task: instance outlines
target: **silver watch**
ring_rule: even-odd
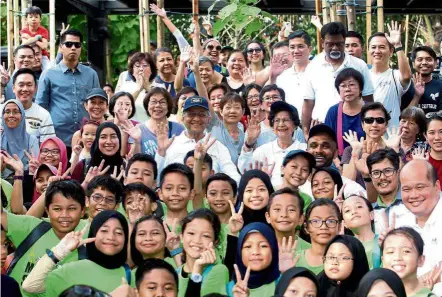
[[[202,282],[203,277],[202,276],[201,274],[196,273],[192,273],[190,279],[191,277],[191,279],[194,283],[198,283]]]

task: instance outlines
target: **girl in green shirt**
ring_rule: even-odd
[[[378,237],[374,232],[374,213],[372,205],[366,198],[356,195],[352,195],[344,200],[341,211],[346,227],[353,232],[354,236],[363,243],[369,264],[370,269],[381,267],[381,254],[378,242]]]
[[[388,232],[381,246],[383,267],[392,270],[397,273],[402,280],[408,297],[423,297],[434,296],[430,289],[426,288],[420,281],[417,276],[417,269],[423,265],[426,258],[423,256],[424,244],[423,240],[419,233],[410,227],[399,227]]]
[[[367,272],[360,282],[355,297],[381,297],[388,296],[403,297],[407,297],[404,286],[401,279],[396,273],[391,270],[383,268],[377,268]]]
[[[311,248],[305,250],[297,253],[300,257],[296,264],[297,267],[303,267],[307,268],[317,275],[323,270],[323,258],[327,244],[339,233],[342,219],[341,213],[338,207],[334,201],[326,198],[321,198],[312,202],[306,210],[304,227],[306,232],[311,237]]]
[[[91,224],[88,237],[96,240],[86,245],[88,259],[66,264],[50,273],[46,280],[46,296],[58,296],[68,288],[74,285],[88,285],[105,292],[110,293],[120,285],[124,277],[129,284],[133,284],[129,267],[125,264],[127,255],[128,233],[128,226],[126,218],[119,212],[112,210],[106,210],[99,213],[93,220]]]
[[[293,267],[283,273],[276,287],[275,292],[275,297],[297,297],[301,296],[316,297],[318,293],[318,289],[319,285],[317,280],[316,275],[309,270],[305,268],[301,267]]]

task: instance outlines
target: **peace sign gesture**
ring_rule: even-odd
[[[230,207],[232,216],[230,217],[229,221],[229,225],[230,235],[237,236],[237,234],[242,228],[244,224],[244,220],[243,219],[242,214],[244,210],[244,203],[241,202],[240,208],[239,209],[237,213],[236,211],[232,201],[228,200]]]
[[[248,281],[250,277],[250,271],[251,273],[250,265],[247,269],[244,278],[242,278],[241,274],[237,265],[238,264],[234,264],[234,268],[236,277],[236,283],[233,288],[232,292],[234,297],[248,297],[250,293],[248,287]]]
[[[301,254],[295,256],[296,250],[296,248],[298,241],[296,240],[293,241],[293,237],[291,235],[287,241],[287,237],[283,237],[281,245],[279,247],[279,268],[281,273],[282,273],[291,268],[295,266],[299,259],[301,255]]]
[[[379,246],[381,246],[386,236],[391,230],[395,229],[396,223],[396,216],[393,212],[392,220],[391,218],[391,223],[389,223],[389,220],[386,212],[384,211],[382,212],[382,216],[384,223],[385,229],[383,230],[379,236],[378,241]]]
[[[120,167],[120,172],[117,176],[118,168],[117,166],[114,166],[114,169],[112,175],[111,173],[111,177],[119,181],[120,181],[124,174],[124,167],[122,164]]]
[[[103,169],[105,161],[106,160],[102,160],[99,166],[91,166],[88,171],[86,175],[84,180],[84,184],[89,184],[90,182],[94,177],[106,174],[109,171],[110,167],[111,166],[107,166],[107,167]]]
[[[177,233],[177,228],[178,220],[176,217],[173,221],[172,227],[172,231],[170,231],[168,226],[166,222],[163,222],[163,226],[166,232],[166,246],[169,251],[172,251],[180,247],[180,243],[181,243],[179,235]]]
[[[344,196],[344,190],[346,186],[346,184],[344,184],[339,191],[339,193],[338,194],[337,185],[335,185],[334,192],[334,196],[333,201],[336,203],[340,210],[342,209],[342,206],[345,199]]]
[[[66,171],[63,175],[62,170],[62,162],[59,162],[59,165],[57,170],[57,174],[54,176],[49,177],[48,182],[48,187],[53,182],[63,180],[70,179],[70,176],[68,176],[70,172],[70,169],[66,170]]]
[[[215,143],[216,139],[216,138],[209,139],[211,138],[211,134],[209,133],[204,141],[205,142],[198,142],[195,147],[194,154],[194,159],[197,160],[203,160],[207,152],[214,143]]]
[[[54,248],[54,255],[61,261],[68,255],[76,249],[81,246],[95,241],[95,237],[93,238],[89,238],[83,239],[84,234],[89,228],[89,224],[85,224],[87,225],[80,231],[72,231],[65,236]]]
[[[25,150],[24,149],[24,154],[25,154],[29,161],[29,174],[32,175],[33,175],[40,165],[40,163],[37,158],[31,150],[31,153],[30,153]]]

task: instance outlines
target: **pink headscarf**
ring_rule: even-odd
[[[41,150],[47,142],[52,141],[57,145],[60,151],[60,161],[62,164],[62,171],[63,173],[67,171],[68,165],[67,150],[65,145],[62,140],[57,137],[51,137],[43,141],[43,142],[40,147],[40,152]],[[41,162],[41,154],[39,154],[38,159],[39,162]]]
[[[44,169],[49,169],[52,173],[55,176],[57,173],[57,168],[51,165],[42,163],[44,164],[42,164],[40,165],[35,172],[33,177],[34,189],[33,195],[32,202],[33,203],[39,198],[41,194],[40,194],[36,191],[35,182],[36,177],[37,179],[38,173],[38,172]]]

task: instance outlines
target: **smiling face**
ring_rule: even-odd
[[[297,127],[292,121],[290,113],[286,111],[281,111],[276,114],[274,119],[273,126],[273,130],[275,134],[278,138],[285,138],[289,137],[290,138],[292,137],[294,132],[297,128]]]
[[[135,241],[135,246],[138,251],[142,254],[144,259],[150,258],[154,258],[163,254],[164,255],[166,240],[166,235],[163,227],[157,221],[153,219],[143,221],[138,224]]]
[[[118,208],[118,205],[116,199],[115,194],[101,187],[97,187],[90,196],[91,197],[86,197],[86,205],[88,208],[88,213],[90,218],[94,218],[99,212],[106,210],[114,210]]]
[[[90,150],[91,147],[96,136],[97,125],[91,124],[87,124],[83,126],[83,131],[81,137],[83,143],[86,149]]]
[[[342,98],[344,102],[350,102],[361,99],[361,91],[362,91],[358,82],[352,77],[349,78],[345,80],[343,80],[339,86],[339,94],[341,98]]]
[[[307,151],[315,157],[316,163],[316,168],[319,168],[331,166],[333,160],[337,155],[337,147],[336,143],[329,135],[324,133],[325,134],[318,134],[313,136],[308,139],[308,146]]]
[[[323,47],[326,55],[328,59],[336,61],[341,60],[344,58],[345,50],[345,41],[344,37],[340,34],[334,35],[326,34],[324,39],[323,42]]]
[[[125,96],[121,96],[116,100],[113,112],[116,113],[117,113],[119,109],[120,109],[124,110],[127,114],[129,116],[131,115],[133,110],[132,103],[129,97],[124,95]]]
[[[201,79],[205,84],[210,83],[214,73],[214,70],[211,63],[209,62],[204,62],[199,65],[199,70],[201,78]]]
[[[339,223],[334,227],[328,227],[326,223],[323,221],[321,227],[314,227],[309,221],[312,220],[323,220],[321,221],[330,220],[338,220],[338,215],[335,209],[330,206],[322,205],[323,206],[318,206],[313,209],[310,214],[309,220],[306,224],[307,225],[306,230],[310,236],[313,244],[313,242],[323,245],[327,245],[329,241],[330,241],[339,233],[339,229],[340,225]]]
[[[251,233],[246,236],[242,247],[241,254],[241,258],[243,263],[246,267],[250,267],[251,271],[257,272],[265,269],[271,265],[272,259],[272,251],[269,243],[267,239],[260,233],[256,232],[257,233]]]
[[[215,113],[220,114],[221,110],[220,109],[220,103],[225,94],[223,89],[222,88],[218,88],[214,90],[210,93],[210,95],[209,102],[212,106],[215,112]]]
[[[166,118],[167,117],[168,109],[167,99],[165,98],[163,94],[159,93],[158,93],[151,95],[148,105],[148,112],[151,118],[155,120],[162,120]]]
[[[313,196],[316,199],[320,198],[324,198],[333,199],[334,197],[334,193],[335,185],[336,185],[329,173],[325,171],[321,171],[317,173],[316,173],[312,179],[311,184]]]
[[[257,43],[252,43],[248,45],[246,50],[247,52],[247,58],[249,62],[254,63],[260,63],[264,58],[264,54],[259,44]]]
[[[124,206],[126,211],[127,217],[132,221],[138,220],[140,218],[145,215],[150,215],[157,209],[157,204],[149,198],[147,194],[138,191],[134,191],[127,194],[124,202]]]
[[[120,147],[119,142],[118,136],[115,130],[111,128],[104,128],[99,136],[98,144],[99,148],[99,149],[104,155],[109,156],[114,156],[118,151]]]
[[[229,72],[229,74],[237,76],[242,76],[243,71],[246,67],[246,62],[244,56],[242,52],[235,52],[230,55],[227,65],[227,68]]]
[[[16,96],[17,99],[22,103],[25,108],[29,108],[31,106],[29,106],[36,92],[36,85],[34,77],[30,74],[25,73],[16,77],[16,80],[12,87],[13,91]]]
[[[55,193],[52,199],[52,202],[46,210],[51,224],[53,228],[57,234],[66,234],[74,230],[77,226],[84,214],[84,209],[82,209],[80,203],[71,198],[67,198],[60,193]]]
[[[393,48],[390,48],[388,41],[385,37],[381,36],[378,36],[374,37],[370,40],[368,53],[372,58],[372,63],[375,64],[384,65],[389,63],[389,60],[393,53]]]
[[[289,185],[292,187],[297,188],[302,185],[306,182],[310,174],[310,165],[308,161],[305,157],[301,156],[297,156],[289,161],[286,165],[282,167],[282,171],[285,184]]]
[[[183,122],[186,128],[190,133],[191,134],[199,134],[204,133],[205,130],[209,122],[210,116],[209,117],[209,112],[205,109],[201,107],[193,107],[183,112]]]
[[[127,184],[137,182],[143,183],[143,184],[152,189],[155,187],[154,171],[153,164],[148,162],[140,161],[137,161],[133,162],[129,169],[126,177],[125,178],[125,184]]]
[[[399,181],[399,173],[394,169],[393,165],[389,159],[385,159],[381,162],[379,162],[372,165],[372,168],[370,173],[373,181],[373,185],[378,193],[382,196],[384,196],[395,193],[398,189]],[[372,177],[380,172],[385,171],[383,170],[387,170],[387,172],[394,172],[391,176],[386,176],[385,173],[382,173],[379,178]],[[388,175],[391,173],[386,173]]]
[[[376,121],[375,121],[371,124],[365,123],[363,120],[362,125],[363,129],[367,136],[367,138],[370,138],[371,140],[378,141],[385,133],[388,125],[386,121],[385,122],[381,124]],[[385,121],[385,115],[383,111],[384,110],[376,109],[374,110],[368,110],[365,114],[365,118],[383,118]]]
[[[211,40],[211,41],[207,43],[206,47],[204,48],[203,55],[211,58],[212,61],[216,64],[218,61],[221,49],[221,46],[219,42],[215,40]]]
[[[156,65],[158,70],[160,74],[168,75],[173,74],[174,66],[173,56],[168,52],[160,52],[156,58]]]
[[[302,225],[304,220],[303,211],[299,206],[298,198],[290,194],[286,193],[275,196],[272,201],[270,208],[266,215],[267,222],[273,227],[275,231],[288,233],[291,232],[295,232],[298,225]]]
[[[39,170],[36,178],[35,179],[35,189],[37,193],[41,194],[45,191],[48,186],[48,181],[51,176],[55,176],[54,175],[50,170],[46,168],[47,169]]]
[[[270,90],[266,92],[262,95],[263,101],[262,105],[264,109],[266,112],[270,112],[270,110],[272,103],[279,101],[282,101],[281,96],[278,90]]]
[[[244,114],[244,108],[243,110],[242,105],[240,102],[229,100],[231,101],[226,102],[223,107],[221,112],[224,122],[228,124],[234,124],[239,122]]]
[[[3,112],[3,116],[4,122],[8,128],[13,129],[17,128],[19,125],[22,119],[22,115],[20,110],[16,103],[8,103],[4,108]]]
[[[366,203],[361,199],[365,199],[358,196],[350,196],[344,200],[342,208],[342,213],[343,217],[346,227],[352,230],[363,226],[370,225],[372,220],[374,219],[374,215],[373,211],[370,211]]]
[[[351,252],[345,244],[338,242],[334,242],[336,243],[331,244],[325,256],[328,257],[338,257],[339,260],[332,259],[324,261],[324,271],[326,275],[327,275],[329,279],[337,281],[341,281],[347,279],[350,275],[353,269],[353,260],[349,259],[354,257]]]
[[[119,220],[115,218],[111,218],[104,223],[99,229],[96,234],[95,246],[99,251],[108,256],[113,256],[121,252],[123,249],[125,241],[125,236],[123,228]]]
[[[185,209],[189,200],[189,199],[193,199],[193,190],[191,190],[191,186],[189,180],[185,175],[175,172],[171,172],[164,177],[163,183],[158,194],[160,198],[167,206],[167,208],[173,211],[179,211]]]
[[[234,205],[236,200],[234,196],[232,187],[229,182],[222,180],[215,180],[208,185],[207,191],[206,198],[211,210],[213,210],[217,215],[221,214],[225,214],[230,212],[230,207],[228,201],[231,201]]]
[[[86,111],[87,111],[89,115],[91,120],[100,121],[102,121],[107,110],[108,104],[107,100],[105,100],[101,97],[96,96],[98,97],[93,97],[89,99],[84,103]]]
[[[173,275],[168,270],[164,269],[154,269],[144,275],[138,289],[136,289],[137,297],[177,297],[178,293],[178,287]]]
[[[289,40],[289,49],[293,59],[293,62],[298,64],[305,63],[308,61],[311,51],[312,48],[306,44],[304,38],[298,37],[300,38],[294,38]]]
[[[34,52],[32,49],[28,48],[22,48],[17,51],[17,53],[14,58],[14,61],[16,69],[27,68],[32,69],[33,66],[34,68],[35,59]]]
[[[269,192],[267,188],[262,180],[258,178],[252,178],[248,183],[244,190],[243,197],[243,201],[245,206],[253,210],[260,210],[266,207],[268,203],[269,199]]]
[[[58,146],[54,141],[50,140],[45,142],[45,144],[41,147],[40,152],[39,158],[41,163],[45,163],[53,166],[57,168],[58,168],[61,158],[60,154],[61,154],[60,148]]]
[[[247,98],[247,104],[253,115],[253,112],[259,111],[260,105],[261,107],[261,102],[259,98],[259,91],[256,89],[251,89],[248,94],[246,100]]]
[[[442,152],[442,121],[437,120],[433,120],[428,124],[427,128],[426,137],[427,141],[430,146],[432,150],[439,153]]]
[[[416,57],[413,63],[414,69],[419,73],[423,75],[429,75],[433,72],[436,65],[436,61],[435,60],[430,54],[425,51],[419,51],[416,53]]]
[[[181,236],[183,247],[187,257],[194,259],[200,258],[201,254],[208,249],[210,243],[215,244],[215,236],[214,232],[213,227],[210,222],[204,219],[199,218],[195,218],[190,222],[186,225]]]
[[[289,285],[284,293],[283,297],[316,297],[317,295],[317,289],[315,283],[310,279],[309,278],[300,276],[301,277],[296,277],[291,280]]]

